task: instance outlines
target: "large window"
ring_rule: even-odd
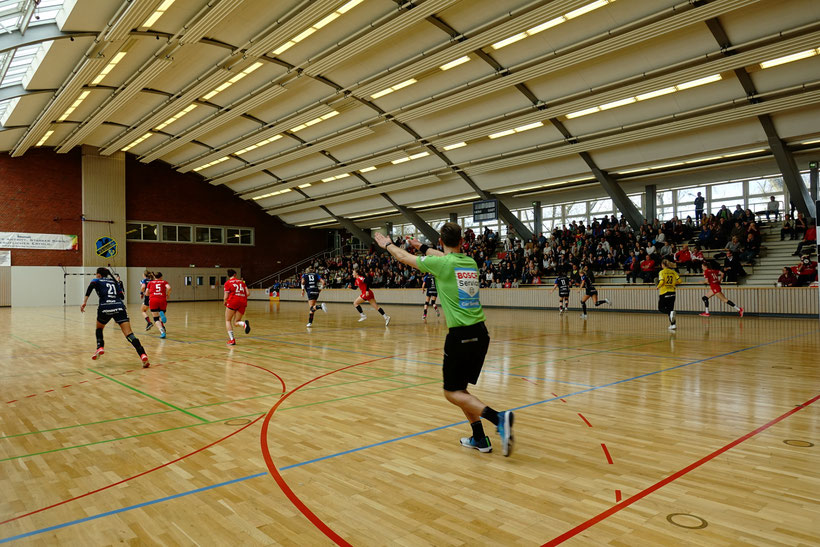
[[[158,237],[158,224],[140,223],[126,223],[126,240],[157,241]]]

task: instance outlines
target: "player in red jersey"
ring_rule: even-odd
[[[390,316],[386,315],[384,311],[377,303],[373,292],[368,287],[367,279],[359,273],[358,265],[354,265],[353,269],[354,281],[356,285],[362,293],[354,300],[353,305],[360,315],[359,322],[366,320],[367,316],[363,312],[361,305],[362,303],[367,302],[382,315],[385,321],[385,327],[390,323]]]
[[[149,307],[154,319],[154,323],[159,323],[160,335],[161,338],[166,338],[166,333],[165,324],[167,320],[166,316],[167,306],[167,298],[170,294],[171,290],[171,286],[167,281],[163,280],[161,272],[156,272],[153,279],[147,283],[147,290],[149,298]]]
[[[250,331],[250,325],[248,320],[242,321],[247,305],[248,290],[244,281],[237,278],[235,270],[229,269],[227,273],[229,277],[224,286],[224,295],[223,302],[226,307],[225,316],[226,329],[229,337],[227,344],[231,346],[235,345],[234,325],[242,327],[247,335]]]
[[[709,317],[710,316],[709,307],[709,300],[712,296],[716,296],[722,301],[739,312],[739,316],[743,317],[744,312],[743,308],[736,305],[724,295],[720,284],[723,278],[723,272],[720,271],[719,266],[714,260],[704,261],[702,265],[705,281],[709,286],[708,294],[702,298],[705,307],[705,311],[699,315]]]

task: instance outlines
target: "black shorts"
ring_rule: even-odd
[[[443,367],[443,389],[447,391],[454,391],[465,390],[468,384],[475,384],[481,372],[490,340],[484,321],[473,325],[451,328],[445,340]]]
[[[676,294],[675,292],[670,292],[662,295],[659,295],[658,308],[659,311],[667,314],[673,311],[674,309]]]
[[[560,291],[559,289],[559,298],[568,298],[570,295],[569,291]]]
[[[145,295],[143,299],[143,305],[147,307],[149,306],[149,296],[147,295]]]
[[[426,296],[429,297],[437,297],[438,295],[437,291],[426,290]]]
[[[307,291],[306,292],[308,301],[309,300],[318,300],[318,299],[320,292],[319,290],[309,290]]]
[[[593,296],[598,294],[598,292],[596,288],[586,288],[585,291],[586,296]]]
[[[120,304],[113,305],[99,305],[97,313],[97,321],[103,325],[105,325],[112,319],[118,324],[129,322],[129,318],[125,306]]]

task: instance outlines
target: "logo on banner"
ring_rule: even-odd
[[[115,256],[117,253],[117,242],[113,239],[109,237],[100,237],[96,242],[96,254],[104,258],[109,258]]]

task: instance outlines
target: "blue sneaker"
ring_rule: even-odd
[[[160,311],[159,314],[160,318],[163,323],[167,323],[167,319],[165,314],[164,311]]]
[[[514,413],[511,411],[498,412],[499,422],[497,430],[501,438],[502,446],[502,453],[505,457],[510,455],[512,453],[514,441],[513,430]]]
[[[163,329],[163,331],[161,331],[160,336],[161,339],[165,339],[166,337],[166,333]]]
[[[480,452],[487,453],[492,451],[490,440],[488,437],[485,437],[485,442],[486,446],[479,446],[476,440],[472,437],[464,437],[460,439],[460,444],[465,447],[476,449]]]

